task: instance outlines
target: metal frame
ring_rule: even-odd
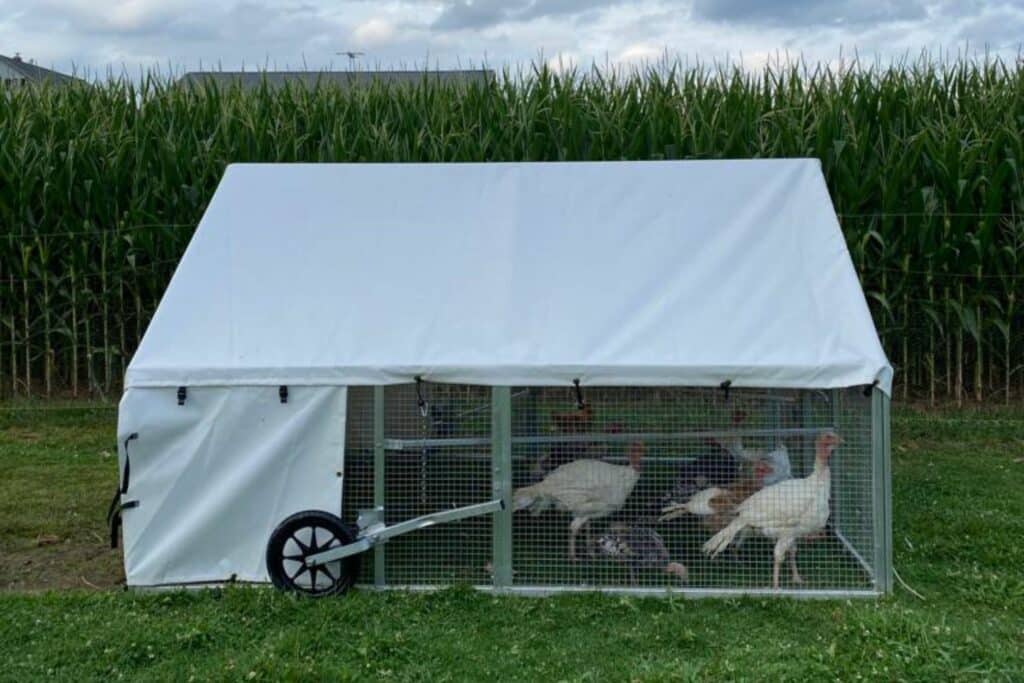
[[[314,555],[307,561],[322,563],[374,548],[373,588],[380,590],[396,589],[418,591],[435,590],[441,586],[418,584],[387,585],[384,542],[395,536],[443,522],[484,514],[492,514],[492,583],[477,585],[480,590],[530,596],[541,596],[562,593],[594,592],[643,596],[680,596],[689,598],[755,596],[778,596],[808,599],[872,598],[892,591],[892,564],[889,397],[876,387],[871,398],[872,499],[874,555],[870,564],[835,526],[836,537],[873,580],[872,589],[843,589],[693,588],[647,588],[580,585],[576,586],[514,585],[512,567],[512,479],[513,445],[543,445],[561,443],[626,443],[641,439],[651,441],[693,439],[727,436],[809,436],[819,433],[820,427],[783,427],[777,410],[774,428],[659,433],[575,434],[521,437],[512,437],[512,394],[510,386],[491,388],[491,433],[488,438],[416,439],[385,439],[384,387],[374,387],[373,464],[374,505],[380,507],[384,501],[386,455],[399,456],[404,452],[419,457],[426,447],[481,447],[481,454],[446,455],[451,458],[492,461],[492,501],[427,515],[386,527],[381,516],[355,543]],[[841,391],[828,392],[833,426],[839,427]],[[781,403],[794,403],[792,398],[770,397]],[[693,458],[663,458],[685,462]],[[806,406],[797,404],[797,408],[806,415]]]
[[[383,543],[394,537],[443,523],[456,521],[480,515],[495,513],[505,508],[503,501],[499,499],[424,515],[389,526],[383,523],[383,507],[360,513],[360,535],[355,542],[311,555],[305,558],[307,566],[316,566],[357,554]]]
[[[890,398],[877,387],[872,390],[871,412],[872,416],[872,487],[874,530],[874,579],[879,592],[891,593],[893,585],[892,552],[891,464],[890,409]]]
[[[374,437],[373,503],[375,508],[383,509],[385,501],[385,468],[384,419],[385,411],[383,386],[375,386],[374,391],[373,421]],[[374,548],[374,584],[379,587],[386,586],[386,553],[382,544]]]
[[[492,419],[491,438],[492,478],[493,496],[504,503],[503,509],[494,514],[492,535],[493,553],[493,583],[495,588],[509,588],[512,584],[512,449],[511,396],[510,387],[493,387],[492,392]]]
[[[708,589],[694,588],[652,588],[593,586],[582,585],[574,586],[545,586],[519,585],[499,588],[483,585],[474,587],[481,592],[493,592],[530,597],[547,597],[566,593],[619,595],[641,597],[679,597],[689,599],[758,597],[778,597],[813,600],[859,599],[877,599],[880,593],[874,590],[838,589],[799,589],[743,588],[739,589],[717,588]],[[399,586],[386,586],[381,589],[372,588],[383,591],[397,590],[415,592],[431,592],[446,589],[444,585],[422,584],[408,584]]]
[[[678,432],[665,432],[568,434],[538,437],[513,437],[511,443],[517,445],[546,445],[564,443],[629,443],[637,440],[652,441],[672,441],[740,436],[741,437],[802,435],[813,436],[820,432],[820,428],[793,428],[736,429],[732,430],[709,430]],[[486,438],[454,438],[450,439],[384,439],[384,448],[388,451],[420,450],[425,447],[466,447],[491,445],[493,440]]]

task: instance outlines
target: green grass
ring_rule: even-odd
[[[89,588],[115,584],[117,554],[103,549],[102,515],[117,473],[112,453],[113,410],[69,406],[66,410],[0,410],[0,585],[15,589],[0,593],[0,679],[21,681],[47,676],[68,680],[128,678],[167,680],[337,680],[379,678],[445,680],[744,680],[878,679],[887,680],[1022,680],[1024,671],[1024,412],[1019,408],[971,413],[899,411],[894,421],[895,558],[900,575],[927,598],[924,602],[901,590],[881,601],[840,601],[639,599],[583,595],[538,599],[495,597],[458,587],[430,594],[354,592],[344,598],[314,602],[259,588],[143,594]]]

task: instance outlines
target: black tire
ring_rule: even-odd
[[[312,597],[323,597],[342,594],[352,586],[358,577],[361,563],[360,555],[355,555],[317,567],[305,567],[305,557],[330,548],[348,544],[355,541],[358,535],[358,529],[330,513],[316,510],[307,510],[289,516],[272,532],[267,546],[266,557],[267,570],[273,585],[280,590],[295,592]]]

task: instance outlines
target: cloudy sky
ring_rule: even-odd
[[[888,60],[929,50],[932,54],[988,51],[1015,60],[1024,37],[1024,0],[611,0],[385,0],[379,1],[267,0],[0,0],[0,54],[20,53],[42,65],[100,73],[154,67],[179,71],[219,65],[223,68],[346,68],[349,58],[335,54],[346,49],[366,52],[362,65],[394,68],[424,65],[446,68],[486,65],[497,67],[543,60],[554,64],[635,63],[670,55],[704,62],[730,60],[754,67],[770,59],[798,55],[810,61],[833,61],[856,52],[863,58]]]

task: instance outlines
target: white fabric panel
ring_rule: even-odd
[[[127,446],[130,460],[129,488],[123,500],[139,500],[139,507],[123,511],[125,569],[129,586],[141,586],[229,580],[267,581],[264,552],[270,533],[286,516],[304,509],[320,509],[340,515],[342,481],[336,474],[343,470],[346,394],[345,387],[289,387],[288,402],[280,404],[277,387],[189,387],[185,404],[178,407],[175,388],[130,388],[121,399],[118,431],[120,444],[134,431],[140,435]],[[119,454],[123,473],[125,453]]]
[[[423,379],[491,385],[564,385],[578,376],[585,385],[716,385],[730,379],[734,386],[828,388],[874,383],[890,391],[892,372],[880,344],[816,159],[589,163],[232,165],[227,171],[126,375],[129,386],[382,384]]]

